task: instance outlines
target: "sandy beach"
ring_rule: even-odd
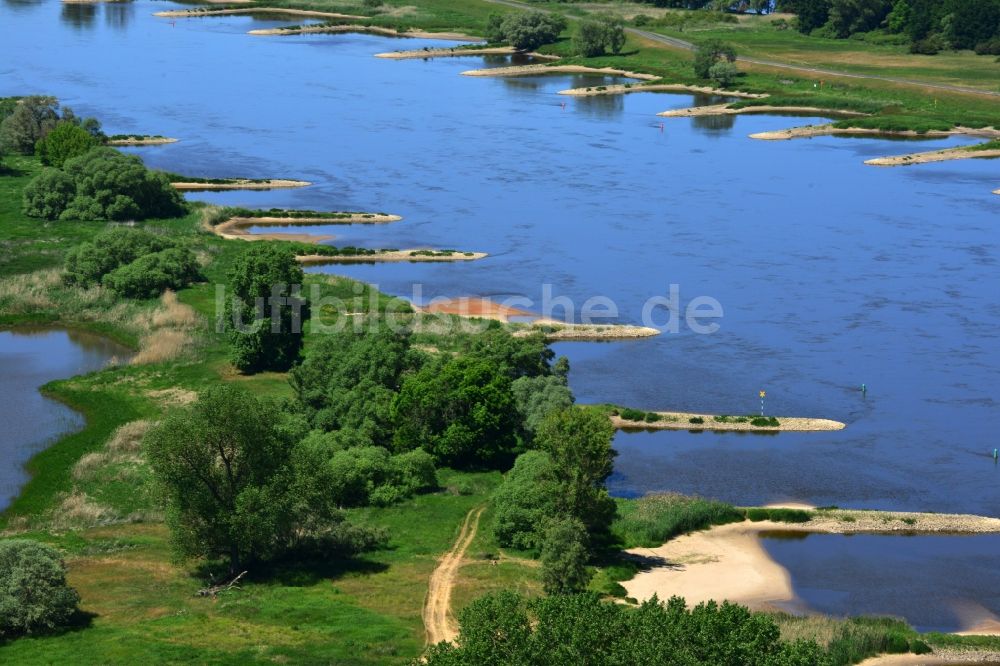
[[[846,110],[840,110],[803,106],[786,106],[764,105],[734,108],[729,104],[719,104],[664,111],[656,115],[664,117],[692,117],[767,113],[776,114],[786,113],[797,114],[812,114],[833,117],[841,116],[850,117],[863,116],[868,114]]]
[[[625,420],[617,416],[611,416],[614,427],[621,429],[636,428],[649,429],[688,430],[739,431],[773,432],[786,431],[808,432],[813,431],[835,431],[844,429],[846,425],[841,422],[827,419],[795,417],[778,417],[779,427],[755,427],[749,421],[740,423],[729,420],[722,422],[715,420],[716,415],[680,412],[655,412],[662,417],[660,421],[650,423]],[[690,423],[691,418],[701,418],[704,423]]]
[[[688,92],[733,97],[760,99],[769,96],[764,94],[727,90],[705,86],[678,84],[642,84],[627,86],[623,84],[618,84],[609,86],[576,88],[560,91],[559,94],[573,96],[589,96],[623,94],[643,92]]]
[[[435,298],[425,306],[413,305],[416,311],[431,314],[445,314],[463,317],[489,319],[504,322],[508,322],[511,316],[532,316],[532,312],[495,302],[488,298],[472,297]]]
[[[1000,519],[972,515],[869,511],[833,510],[816,512],[810,522],[798,524],[781,523],[769,521],[733,523],[678,537],[656,548],[637,548],[626,551],[646,564],[646,568],[629,581],[622,582],[629,596],[641,602],[657,594],[661,600],[674,595],[683,596],[690,605],[713,599],[720,601],[724,599],[758,610],[774,610],[776,605],[796,600],[788,572],[770,558],[759,539],[760,533],[770,531],[836,533],[932,533],[965,534],[1000,533]],[[988,625],[976,618],[965,631],[982,633],[998,629],[991,616]]]
[[[481,43],[481,38],[460,33],[444,32],[439,33],[422,31],[417,30],[402,32],[393,29],[374,26],[344,24],[342,25],[327,25],[307,26],[296,28],[254,29],[246,34],[257,36],[336,33],[365,33],[397,37],[404,37],[428,39],[435,39]]]
[[[542,75],[552,73],[588,73],[614,75],[643,80],[656,80],[656,76],[609,67],[598,68],[576,65],[551,65],[540,64],[536,65],[525,65],[506,67],[480,69],[464,71],[460,74],[467,76],[477,76],[496,77]]]
[[[1000,158],[1000,149],[980,150],[970,150],[965,148],[948,149],[877,158],[866,160],[865,164],[875,166],[900,166],[966,159],[983,158]]]
[[[234,179],[221,183],[193,182],[174,182],[170,184],[177,190],[192,191],[237,190],[261,190],[285,188],[295,188],[309,186],[311,182],[305,181],[282,179],[256,180],[241,179]]]
[[[369,18],[364,16],[320,11],[266,7],[255,7],[240,8],[174,10],[157,12],[153,15],[159,17],[181,18],[246,14],[272,14],[349,20],[354,19],[362,19]],[[246,3],[251,0],[242,0]]]
[[[178,142],[177,138],[160,137],[147,136],[143,137],[132,137],[124,139],[109,139],[106,145],[113,146],[138,146],[161,145],[169,144]]]
[[[342,256],[326,255],[301,255],[295,258],[301,263],[310,265],[379,262],[448,262],[477,260],[487,257],[488,253],[478,252],[456,252],[450,255],[413,255],[414,252],[429,251],[425,248],[415,248],[402,250],[384,251],[366,255],[346,255]]]

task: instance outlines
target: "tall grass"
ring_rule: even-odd
[[[651,494],[637,500],[618,500],[618,514],[612,526],[612,532],[625,548],[658,546],[675,536],[715,525],[744,521],[744,512],[727,503],[673,493]]]
[[[780,628],[782,639],[788,641],[804,640],[817,642],[826,649],[830,666],[845,666],[858,663],[870,657],[881,654],[928,653],[930,649],[917,632],[905,622],[897,619],[884,617],[855,617],[846,620],[822,616],[801,617],[780,613],[772,616]]]

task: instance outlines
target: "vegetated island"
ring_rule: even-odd
[[[106,145],[115,146],[139,146],[162,145],[174,143],[178,142],[178,139],[156,135],[117,134],[108,136],[106,141]]]
[[[846,423],[828,419],[797,417],[780,417],[753,415],[738,416],[666,411],[646,411],[627,408],[612,407],[607,411],[615,428],[624,430],[635,429],[738,431],[761,432],[778,432],[785,431],[806,432],[837,431],[846,428]]]
[[[153,14],[157,17],[183,18],[246,14],[271,14],[351,20],[360,20],[370,18],[365,16],[310,10],[269,7],[253,7],[227,8],[196,8],[192,9],[161,11]]]
[[[672,538],[661,546],[632,548],[625,552],[640,561],[640,570],[632,579],[621,582],[630,597],[642,602],[655,594],[682,596],[691,605],[712,599],[725,599],[758,610],[776,610],[776,605],[794,601],[795,595],[788,572],[771,558],[760,542],[760,533],[797,532],[847,534],[977,534],[1000,533],[1000,519],[973,515],[827,509],[809,510],[761,507],[741,509],[747,519]],[[985,627],[977,626],[977,633],[988,633]]]
[[[899,166],[965,159],[982,158],[1000,158],[1000,139],[982,144],[954,148],[869,159],[864,164],[875,166]]]
[[[770,105],[766,104],[738,106],[731,103],[709,105],[663,111],[656,115],[664,117],[694,117],[747,114],[802,114],[806,113],[827,116],[837,116],[854,117],[868,115],[861,112],[843,109],[835,109],[805,106],[779,105]],[[716,94],[731,94],[720,92]]]
[[[364,33],[394,37],[405,37],[459,41],[482,42],[480,38],[456,32],[430,32],[418,30],[408,30],[402,31],[390,28],[368,25],[342,24],[315,24],[317,25],[294,26],[266,29],[259,29],[251,30],[247,34],[258,36],[312,34]]]
[[[495,47],[481,47],[475,45],[446,48],[429,48],[378,53],[374,57],[389,59],[422,59],[442,57],[454,57],[488,55],[514,55],[529,56],[533,58],[557,60],[558,56],[542,54],[530,51],[519,50],[509,46]]]
[[[765,98],[769,95],[762,93],[755,93],[691,84],[669,83],[649,83],[633,84],[627,83],[604,86],[595,86],[569,89],[558,92],[560,95],[577,96],[590,96],[624,94],[642,92],[683,92],[753,99]]]

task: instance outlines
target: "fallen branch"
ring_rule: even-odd
[[[238,582],[247,574],[247,571],[243,571],[226,584],[212,586],[198,590],[195,596],[206,597],[210,596],[214,598],[219,594],[238,586]]]

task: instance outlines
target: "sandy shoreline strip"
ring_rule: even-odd
[[[873,166],[900,166],[966,159],[983,158],[1000,158],[1000,149],[978,150],[971,150],[967,148],[952,148],[940,150],[877,158],[866,160],[865,164]]]
[[[144,137],[133,137],[122,139],[109,139],[106,145],[113,146],[139,146],[162,145],[174,143],[178,142],[178,139],[166,137],[142,136]]]
[[[653,75],[628,71],[611,67],[597,68],[578,65],[560,65],[532,64],[507,67],[478,69],[465,71],[460,74],[467,76],[497,77],[543,75],[553,73],[587,73],[612,75],[643,80],[654,80],[659,78]]]
[[[675,594],[684,597],[690,606],[713,599],[720,601],[724,599],[745,605],[755,610],[773,610],[780,604],[795,600],[789,574],[768,555],[758,536],[763,532],[874,533],[971,534],[1000,533],[1000,519],[973,515],[869,511],[832,510],[815,512],[811,521],[794,525],[769,521],[732,523],[677,537],[656,548],[636,548],[625,551],[649,566],[630,580],[621,582],[629,596],[642,601],[656,594],[663,600]]]
[[[912,130],[894,131],[869,128],[838,128],[831,124],[822,124],[796,127],[782,130],[763,132],[751,134],[749,138],[764,140],[788,140],[796,138],[809,138],[817,136],[875,136],[917,138],[942,138],[957,135],[963,135],[988,138],[1000,138],[1000,131],[990,128],[974,128],[956,127],[950,130],[930,130],[921,134]]]
[[[170,184],[177,190],[192,191],[233,190],[260,190],[304,187],[312,184],[306,181],[283,179],[255,180],[243,179],[233,179],[222,183],[188,182],[174,182]]]
[[[295,28],[253,29],[246,34],[257,36],[311,34],[364,33],[386,36],[473,42],[478,43],[482,42],[481,38],[460,33],[446,32],[437,33],[417,30],[403,32],[384,27],[347,24],[340,25],[328,25],[306,26]]]
[[[375,57],[387,59],[422,59],[442,57],[454,57],[488,55],[515,55],[528,56],[538,59],[558,60],[558,56],[539,54],[534,52],[520,51],[511,47],[461,48],[456,47],[450,48],[403,50],[375,54]]]
[[[956,664],[1000,664],[1000,653],[988,650],[962,650],[946,648],[936,648],[932,654],[921,655],[909,654],[885,655],[870,658],[860,662],[857,666],[946,666]]]
[[[152,15],[157,17],[184,18],[228,15],[251,14],[273,14],[351,20],[357,20],[369,18],[365,16],[310,10],[268,7],[255,7],[249,7],[201,10],[197,9],[183,10],[173,10],[157,12]]]
[[[661,420],[652,423],[625,420],[617,416],[611,416],[612,424],[619,429],[654,429],[768,432],[794,431],[799,432],[835,431],[844,429],[847,425],[841,422],[827,419],[794,417],[777,417],[780,426],[774,427],[770,426],[762,427],[753,426],[749,421],[740,423],[729,420],[722,422],[715,420],[715,415],[681,412],[654,412],[661,416]],[[704,423],[690,423],[691,418],[700,418]]]
[[[512,334],[518,338],[536,333],[540,329],[546,341],[591,341],[640,339],[658,335],[662,332],[655,328],[625,324],[589,324],[565,322],[543,318],[530,323],[528,328],[516,331]]]
[[[449,255],[424,255],[411,253],[428,251],[439,252],[438,250],[430,250],[426,248],[414,248],[401,250],[383,251],[367,255],[301,255],[296,257],[297,261],[303,264],[311,265],[378,262],[443,262],[472,261],[487,257],[488,253],[478,252],[455,252]]]
[[[316,226],[362,224],[383,224],[401,220],[401,216],[393,215],[352,213],[343,217],[332,218],[326,217],[235,217],[211,227],[210,231],[225,239],[260,240],[284,240],[317,244],[326,240],[335,239],[334,235],[321,235],[302,232],[287,232],[253,233],[247,229],[251,226]]]
[[[656,115],[664,117],[693,117],[750,114],[779,114],[783,113],[810,114],[833,117],[842,116],[849,117],[864,116],[868,114],[853,111],[804,106],[789,106],[763,105],[734,108],[729,104],[719,104],[664,111]]]
[[[719,89],[707,86],[702,86],[682,84],[642,84],[627,86],[623,84],[616,84],[607,86],[578,88],[563,90],[558,94],[572,96],[590,96],[623,94],[645,92],[677,92],[682,93],[686,92],[733,97],[759,99],[769,96],[765,94]]]

